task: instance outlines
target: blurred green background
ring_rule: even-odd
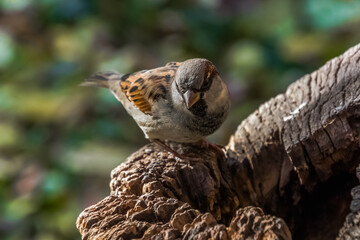
[[[76,216],[86,207],[99,201],[109,193],[108,183],[110,171],[135,150],[147,143],[141,132],[119,103],[106,90],[77,87],[84,78],[99,70],[117,70],[124,73],[160,66],[169,61],[180,61],[194,57],[205,57],[214,62],[223,78],[227,81],[232,97],[233,105],[228,120],[218,132],[210,137],[211,141],[224,144],[240,122],[263,102],[281,92],[292,82],[303,75],[312,71],[359,42],[360,36],[360,0],[305,0],[299,1],[277,0],[200,0],[196,1],[144,0],[91,0],[0,0],[0,235],[0,239],[11,240],[37,239],[41,240],[64,239],[81,239],[75,227]]]

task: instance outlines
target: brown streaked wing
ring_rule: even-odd
[[[177,69],[181,63],[177,62],[171,62],[162,67],[157,68],[149,70],[140,71],[129,75],[124,75],[121,79],[120,86],[123,93],[127,96],[128,100],[132,102],[138,109],[148,115],[152,115],[151,108],[152,104],[156,101],[161,98],[165,98],[170,85],[171,81],[174,77],[175,73]]]

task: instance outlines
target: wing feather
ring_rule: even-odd
[[[118,86],[121,90],[126,96],[128,100],[134,104],[139,110],[148,115],[152,115],[152,104],[161,98],[165,98],[171,83],[174,78],[176,71],[181,63],[182,62],[170,62],[163,67],[147,70],[140,71],[132,74],[128,74],[121,77],[121,80]],[[118,92],[116,88],[114,92]]]

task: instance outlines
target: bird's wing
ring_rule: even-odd
[[[119,84],[111,85],[110,90],[119,97],[119,90],[126,95],[127,99],[131,102],[141,111],[146,114],[151,115],[152,106],[154,102],[161,98],[165,98],[168,90],[169,91],[171,82],[174,78],[176,71],[181,63],[179,62],[171,62],[165,65],[165,66],[153,69],[140,71],[132,74],[127,74],[121,77]]]

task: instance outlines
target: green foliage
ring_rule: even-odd
[[[76,216],[86,207],[98,201],[108,194],[109,172],[135,150],[147,142],[139,128],[118,102],[106,90],[82,88],[77,85],[92,73],[102,70],[115,70],[125,73],[159,66],[169,61],[180,61],[193,57],[205,57],[213,61],[229,86],[233,101],[233,105],[228,119],[222,128],[209,139],[215,142],[225,144],[230,135],[241,121],[264,101],[285,90],[288,85],[299,77],[316,69],[327,61],[357,43],[360,36],[358,29],[360,22],[360,0],[315,0],[293,1],[280,0],[260,1],[249,0],[239,1],[201,0],[197,1],[141,0],[90,0],[0,0],[0,224],[0,239],[10,240],[35,239],[43,240],[80,238],[75,226]]]

